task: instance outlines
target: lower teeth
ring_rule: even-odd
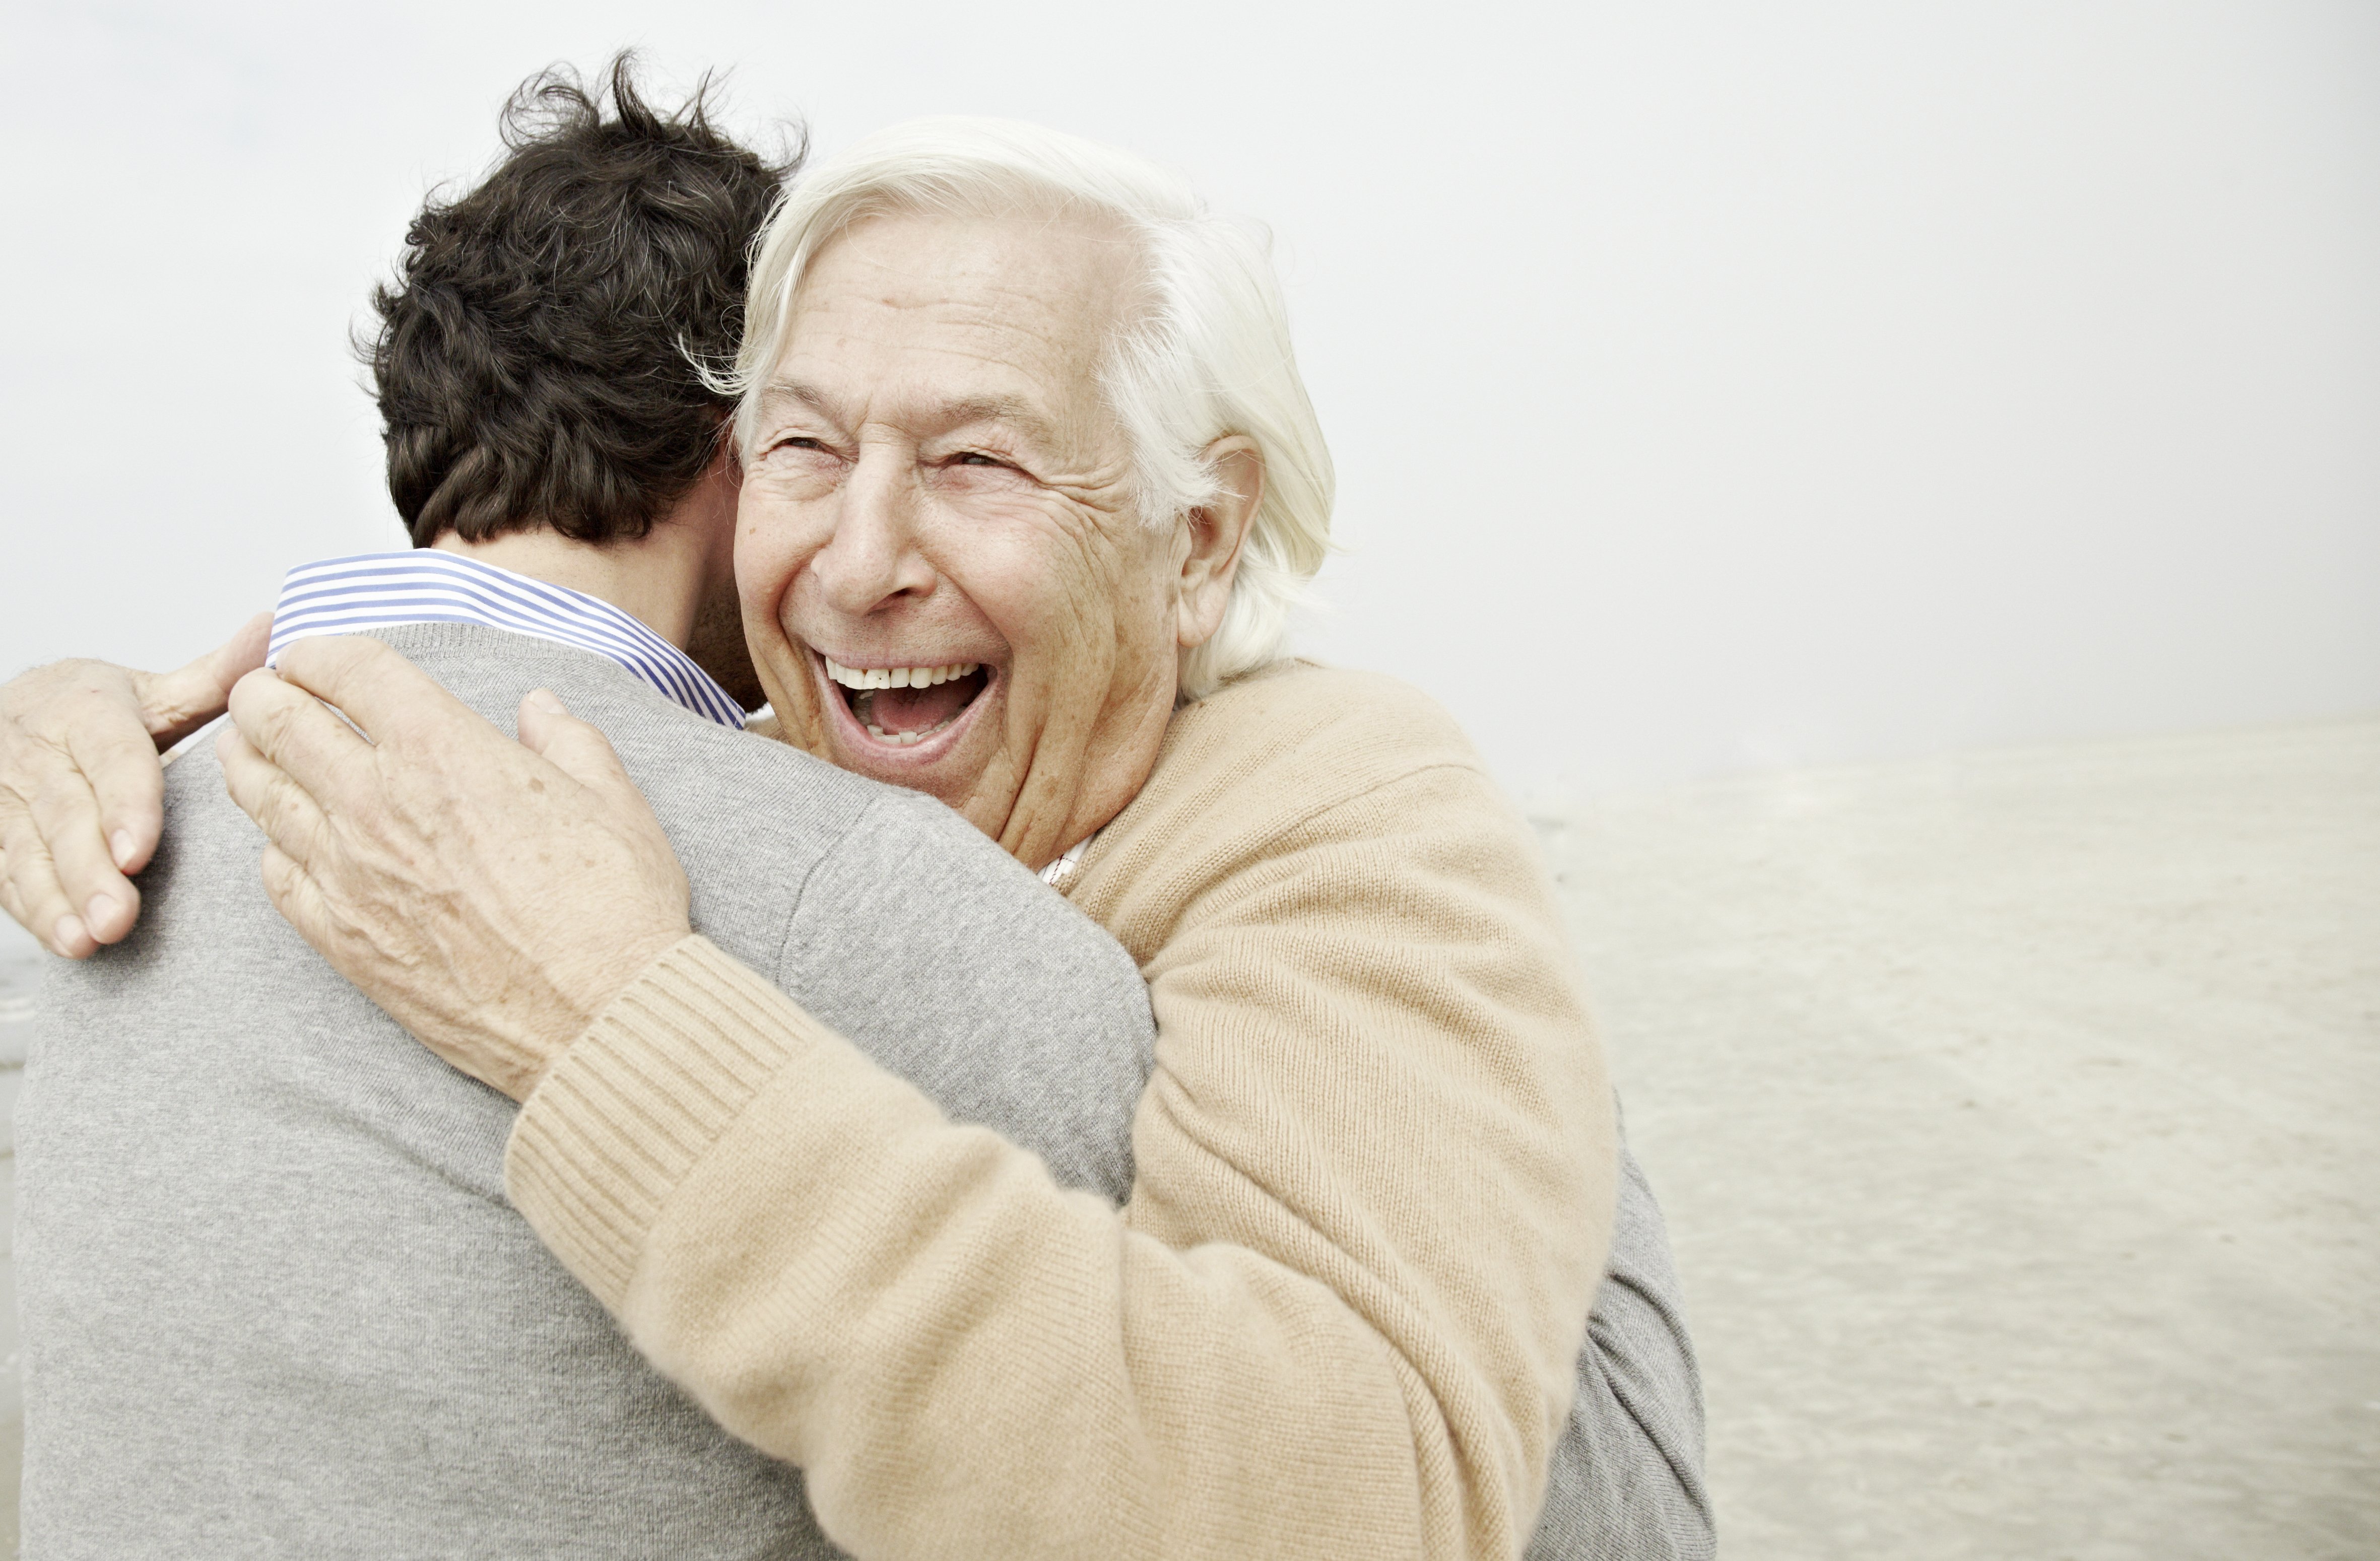
[[[942,731],[964,714],[967,706],[964,706],[930,727],[910,732],[890,732],[877,724],[872,719],[876,690],[868,690],[858,694],[847,703],[854,717],[873,738],[888,745],[900,746],[912,745]]]
[[[943,719],[931,728],[905,732],[890,732],[872,723],[864,723],[871,735],[879,740],[893,745],[911,745],[946,728],[955,717]]]

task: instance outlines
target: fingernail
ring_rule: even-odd
[[[119,870],[128,870],[134,853],[134,840],[128,830],[118,830],[112,835],[110,841],[112,854],[115,865]]]
[[[88,936],[86,927],[79,918],[70,914],[60,918],[54,927],[54,946],[60,955],[70,958],[76,957],[78,947]]]
[[[557,696],[548,690],[540,688],[531,692],[527,697],[527,702],[547,714],[566,715],[566,709]]]

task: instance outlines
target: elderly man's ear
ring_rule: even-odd
[[[1239,434],[1216,440],[1204,454],[1218,474],[1221,490],[1214,502],[1191,513],[1184,528],[1177,607],[1178,643],[1184,650],[1196,648],[1213,636],[1221,624],[1242,547],[1264,493],[1263,458],[1254,441]]]

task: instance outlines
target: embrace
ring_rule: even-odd
[[[507,156],[480,186],[419,213],[370,346],[392,495],[415,551],[299,564],[272,616],[176,674],[66,661],[0,689],[0,903],[54,950],[18,1123],[27,1556],[1706,1557],[1700,1395],[1658,1210],[1631,1160],[1536,841],[1448,715],[1401,684],[1290,658],[1287,622],[1327,550],[1334,481],[1263,241],[1137,157],[1022,123],[929,119],[892,128],[793,176],[721,134],[703,105],[649,103],[623,60],[599,92],[549,72],[507,110]]]

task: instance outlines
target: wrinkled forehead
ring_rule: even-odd
[[[802,272],[772,362],[758,386],[766,400],[786,386],[869,401],[1030,403],[1053,420],[1089,416],[1103,405],[1098,378],[1114,334],[1141,307],[1143,267],[1139,241],[1116,222],[1056,212],[992,213],[887,212],[856,221],[822,246]]]

